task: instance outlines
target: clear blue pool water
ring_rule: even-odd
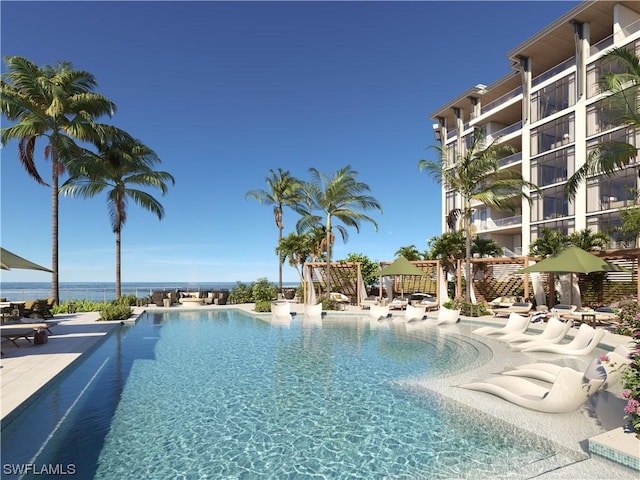
[[[352,317],[325,317],[320,324],[307,325],[301,316],[286,326],[273,325],[233,310],[215,311],[147,313],[133,326],[123,326],[74,369],[2,430],[3,478],[10,478],[6,465],[33,464],[37,470],[43,466],[74,467],[75,478],[100,479],[300,478],[352,479],[487,478],[496,476],[522,478],[522,466],[554,456],[554,445],[430,393],[404,387],[403,380],[419,377],[444,375],[485,361],[492,352],[483,344],[455,334],[441,334],[436,329],[407,332],[404,325],[372,324],[367,319]],[[69,478],[65,475],[29,475],[23,478]]]

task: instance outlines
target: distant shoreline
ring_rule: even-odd
[[[169,290],[178,289],[187,291],[204,290],[226,289],[231,290],[236,287],[238,282],[121,282],[121,295],[135,295],[140,298],[150,295],[153,290]],[[115,298],[115,282],[59,282],[60,301],[75,300],[109,301]],[[10,300],[24,300],[40,298],[46,298],[51,296],[51,282],[0,282],[0,297],[4,297]],[[299,282],[283,282],[283,286],[290,288],[299,286]],[[239,282],[248,285],[254,282]]]

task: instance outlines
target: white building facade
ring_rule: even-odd
[[[601,176],[590,177],[580,188],[574,201],[569,201],[564,192],[566,181],[584,162],[591,148],[604,140],[617,140],[638,146],[640,132],[628,127],[612,124],[608,119],[607,94],[600,91],[597,84],[604,71],[602,56],[615,47],[626,47],[640,56],[640,1],[589,1],[581,4],[506,54],[513,71],[488,86],[479,84],[462,93],[431,114],[436,138],[448,151],[446,162],[454,162],[463,150],[475,127],[483,128],[488,140],[496,139],[515,148],[516,153],[500,160],[501,168],[518,170],[525,179],[541,187],[542,195],[532,192],[532,207],[525,200],[517,214],[495,211],[479,203],[474,205],[473,224],[478,235],[496,240],[504,249],[506,255],[527,255],[531,242],[537,238],[544,227],[567,234],[587,228],[612,234],[612,248],[635,247],[634,239],[626,239],[615,233],[615,227],[621,225],[620,208],[634,204],[633,188],[640,188],[638,171],[640,163],[637,157],[629,167],[610,178]],[[452,210],[463,206],[457,193],[442,188],[442,231],[447,231],[446,216]]]

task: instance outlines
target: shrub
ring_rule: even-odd
[[[328,297],[323,297],[322,300],[323,310],[338,310],[338,302]]]
[[[273,303],[269,300],[260,300],[262,301],[257,301],[255,304],[255,311],[258,312],[271,312],[271,303]]]
[[[237,282],[235,287],[231,291],[229,295],[229,302],[233,304],[248,303],[252,303],[252,287],[245,284],[241,282]]]
[[[267,278],[259,278],[252,286],[251,290],[252,294],[252,298],[254,302],[270,301],[277,298],[277,289],[275,285],[267,280]]]
[[[489,315],[492,313],[488,309],[486,302],[473,303],[469,301],[467,301],[462,297],[458,297],[451,301],[446,302],[442,305],[454,310],[460,310],[460,314],[466,316],[475,317]]]
[[[640,330],[640,318],[638,318],[638,314],[640,314],[640,307],[635,299],[629,298],[623,298],[620,302],[618,315],[621,322],[614,333],[630,336],[636,331]]]
[[[101,318],[99,319],[105,321],[120,320],[124,320],[128,318],[132,314],[132,310],[129,306],[125,305],[118,304],[112,303],[113,304],[107,305],[100,310]]]
[[[640,433],[640,328],[636,328],[632,334],[633,340],[635,344],[630,355],[631,362],[629,366],[623,374],[622,379],[623,390],[622,395],[627,401],[624,411],[627,415],[624,417],[629,420],[631,426],[635,432]],[[635,319],[640,323],[640,314],[638,314]]]
[[[129,306],[135,306],[137,303],[137,298],[135,294],[128,294],[130,295],[125,295],[114,301],[115,304]]]
[[[73,300],[65,301],[53,307],[52,312],[54,314],[67,313],[69,304],[74,302],[76,312],[95,312],[100,311],[104,308],[109,305],[109,302],[98,302],[87,300],[82,299]]]

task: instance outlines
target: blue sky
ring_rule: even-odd
[[[333,258],[340,259],[355,251],[377,261],[389,261],[400,247],[412,244],[425,251],[427,239],[441,233],[439,187],[417,168],[419,159],[434,158],[431,112],[476,83],[490,84],[510,72],[505,53],[575,6],[576,2],[18,2],[1,1],[1,55],[21,55],[40,65],[70,61],[76,69],[91,71],[99,81],[98,91],[112,100],[119,110],[107,121],[125,130],[155,150],[162,160],[161,168],[173,174],[177,182],[163,198],[154,192],[166,209],[163,221],[131,203],[122,238],[123,282],[172,282],[253,281],[263,276],[277,282],[276,231],[271,208],[245,197],[246,191],[265,187],[269,169],[281,168],[306,181],[310,166],[329,174],[348,164],[360,173],[357,179],[368,184],[385,211],[374,215],[380,229],[364,223],[359,234],[351,229],[348,243],[337,240]],[[16,141],[1,148],[1,246],[43,265],[51,265],[51,189],[35,184],[18,162]],[[104,196],[87,200],[63,197],[60,202],[60,282],[115,280],[115,244]],[[2,281],[50,281],[50,274],[24,270],[2,271]],[[36,155],[43,177],[49,180],[51,167],[38,145]],[[297,217],[285,210],[285,234],[294,231]],[[294,268],[284,266],[284,281],[298,281]]]

